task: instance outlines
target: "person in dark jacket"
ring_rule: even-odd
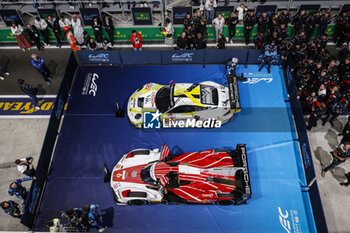
[[[337,60],[338,59],[340,63],[344,63],[346,59],[346,58],[350,57],[350,45],[349,45],[345,48],[344,48],[341,50],[340,51],[337,56]]]
[[[200,25],[198,31],[199,32],[202,34],[203,38],[206,38],[207,36],[207,29],[206,20],[202,19],[200,23]]]
[[[112,50],[112,46],[111,42],[107,41],[109,40],[105,38],[103,41],[102,46],[104,50]]]
[[[290,18],[290,13],[286,10],[283,11],[283,13],[282,11],[278,17],[278,23],[279,25],[284,24],[287,26],[289,24],[291,17]]]
[[[186,37],[186,33],[184,32],[183,31],[181,35],[177,40],[177,49],[182,50],[186,49],[187,41]]]
[[[317,102],[311,107],[311,111],[310,116],[308,120],[307,130],[311,130],[312,128],[317,126],[317,122],[325,113],[326,115],[327,109],[327,105],[323,102]]]
[[[258,33],[254,38],[255,49],[259,50],[263,48],[265,39],[264,34]]]
[[[194,41],[194,48],[195,50],[206,49],[207,45],[206,44],[206,39],[204,38],[203,37],[201,33],[197,33],[197,36]]]
[[[5,213],[13,217],[17,218],[21,218],[23,214],[22,210],[20,209],[18,204],[15,202],[10,200],[8,201],[4,201],[0,203],[1,208],[3,209]]]
[[[339,100],[341,101],[334,101],[328,109],[326,116],[323,118],[322,119],[322,123],[323,127],[325,125],[327,121],[334,127],[334,120],[346,110],[346,104],[344,100]]]
[[[269,18],[267,16],[266,12],[263,12],[259,18],[257,23],[258,25],[258,33],[264,34],[265,36],[267,26],[269,22]]]
[[[220,49],[225,49],[225,46],[226,40],[224,36],[225,35],[221,33],[220,35],[219,33],[219,37],[217,43],[217,48]]]
[[[17,167],[18,171],[25,175],[30,176],[28,177],[33,177],[35,174],[35,169],[32,163],[33,161],[33,157],[26,157],[28,158],[17,159],[15,160],[15,164],[17,164]]]
[[[338,133],[338,136],[343,136],[342,141],[341,139],[341,143],[348,142],[350,142],[350,117],[349,115],[347,122],[346,122],[342,131],[339,135]]]
[[[84,31],[83,34],[84,40],[84,44],[87,48],[90,40],[90,37],[87,31]]]
[[[305,12],[306,11],[302,11],[298,13],[293,17],[293,18],[291,26],[293,29],[293,36],[297,35],[302,29],[305,23],[307,16]]]
[[[349,19],[347,15],[347,12],[343,12],[337,17],[336,22],[334,29],[333,38],[334,43],[337,43],[337,45],[341,44],[345,41],[344,39],[346,30],[346,26],[345,25]]]
[[[244,30],[245,42],[247,46],[250,42],[250,38],[253,26],[254,26],[256,22],[256,18],[254,14],[254,12],[251,12],[246,14],[243,21],[244,25]]]
[[[111,45],[113,46],[114,44],[114,36],[113,38],[114,32],[114,27],[112,19],[107,15],[104,17],[103,26],[104,26],[107,33],[109,37]]]
[[[187,13],[185,18],[184,21],[184,26],[186,29],[189,25],[190,26],[192,27],[193,25],[193,21],[190,13]]]
[[[321,172],[322,177],[324,177],[326,172],[333,169],[334,168],[340,164],[344,162],[348,159],[350,159],[350,142],[345,142],[341,144],[340,144],[335,150],[331,152],[333,159],[332,163],[326,167],[322,167],[322,174]]]
[[[19,86],[22,91],[30,97],[34,106],[36,110],[38,110],[40,109],[39,105],[39,101],[36,96],[37,92],[37,89],[33,88],[28,84],[25,84],[23,79],[18,79]]]
[[[49,15],[48,18],[47,23],[48,21],[48,27],[51,28],[51,29],[55,36],[57,42],[56,43],[56,47],[57,47],[61,48],[62,44],[60,36],[61,36],[60,27],[59,23],[57,19]]]
[[[232,38],[236,35],[236,26],[238,23],[238,18],[236,13],[235,12],[231,12],[231,13],[228,19],[227,20],[226,24],[228,25],[229,35],[228,40],[229,38],[228,42],[229,40],[232,44],[233,42]]]
[[[194,16],[193,22],[195,33],[196,34],[200,32],[201,33],[202,33],[200,29],[201,25],[201,21],[203,20],[202,13],[200,10],[197,10],[196,13],[195,18]]]
[[[320,19],[318,30],[318,35],[321,36],[325,34],[327,28],[331,21],[331,18],[329,13],[328,12],[324,14],[323,14],[321,18]]]
[[[97,44],[91,37],[88,44],[88,49],[94,51],[96,51],[98,48]]]
[[[194,27],[190,25],[186,25],[188,26],[184,29],[184,31],[186,34],[187,49],[191,49],[194,41],[195,36],[194,31]]]
[[[52,77],[50,76],[51,72],[48,68],[45,63],[45,60],[37,55],[36,54],[32,54],[32,60],[31,62],[32,64],[42,76],[48,85],[50,85]]]
[[[35,177],[29,177],[27,178],[17,179],[10,183],[8,193],[11,196],[15,195],[18,198],[24,201],[25,203],[28,193],[28,192],[25,187],[22,186],[22,182],[23,182],[35,179]]]
[[[40,34],[36,27],[34,25],[28,24],[27,25],[27,29],[26,27],[25,31],[28,36],[30,40],[37,48],[40,52],[44,52],[44,48],[41,43],[40,38]]]
[[[102,43],[102,26],[100,20],[96,17],[94,17],[91,25],[93,29],[96,40],[98,43]]]
[[[305,23],[306,40],[307,44],[311,39],[314,33],[316,26],[316,18],[314,14],[311,14],[306,18]]]

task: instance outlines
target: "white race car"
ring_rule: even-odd
[[[164,144],[161,151],[157,150],[140,149],[134,150],[124,155],[113,169],[110,179],[110,184],[113,190],[114,198],[118,205],[140,205],[160,203],[197,204],[220,204],[218,205],[245,204],[251,196],[251,190],[247,156],[245,144],[238,144],[236,150],[220,149],[213,149],[197,152],[189,152],[177,155],[170,155],[168,147]]]
[[[148,83],[134,92],[129,99],[127,110],[128,117],[132,125],[141,129],[144,125],[144,112],[159,113],[161,123],[164,127],[165,123],[180,121],[184,122],[190,120],[202,121],[211,120],[219,121],[223,124],[233,119],[235,113],[241,111],[237,81],[236,77],[228,77],[228,87],[211,81],[208,81],[197,84],[189,83],[179,83],[166,85],[162,85],[154,83]]]

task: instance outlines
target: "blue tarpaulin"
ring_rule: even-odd
[[[306,182],[298,142],[294,140],[296,136],[282,71],[279,66],[273,66],[269,75],[264,68],[260,73],[257,65],[239,66],[238,73],[244,73],[248,80],[239,84],[242,112],[236,115],[237,118],[218,129],[175,129],[145,130],[135,129],[126,118],[114,118],[116,98],[124,106],[131,94],[142,85],[151,82],[167,84],[171,81],[197,83],[204,81],[213,81],[224,84],[224,65],[208,65],[204,68],[200,65],[174,65],[172,66],[95,67],[83,67],[79,68],[56,148],[48,181],[37,218],[35,229],[43,230],[46,221],[60,216],[60,211],[92,203],[98,203],[103,214],[104,222],[110,232],[253,232],[316,232],[313,215],[310,211],[310,199],[307,192],[301,191]],[[179,153],[204,150],[214,148],[235,148],[237,144],[243,143],[247,145],[247,150],[252,192],[252,196],[247,205],[235,206],[197,205],[158,205],[138,207],[128,206],[118,206],[114,203],[112,191],[108,183],[103,183],[103,168],[104,162],[111,170],[125,152],[138,148],[160,148],[164,142],[168,145],[171,153]],[[94,74],[96,87],[92,93],[87,92],[86,80]]]

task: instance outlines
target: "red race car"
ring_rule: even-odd
[[[246,148],[245,144],[238,144],[236,150],[220,149],[212,149],[199,152],[191,152],[178,155],[170,155],[168,147],[164,144],[160,152],[158,149],[153,150],[143,149],[134,150],[124,155],[115,167],[112,172],[110,183],[114,193],[115,201],[121,205],[142,205],[156,203],[203,204],[220,204],[218,205],[245,204],[251,196],[251,190]]]

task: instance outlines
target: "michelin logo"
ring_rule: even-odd
[[[192,56],[193,58],[194,53],[184,53],[182,54],[173,54],[172,57],[172,61],[177,61],[175,62],[184,61],[192,61]]]
[[[98,74],[94,73],[88,73],[86,76],[83,87],[82,94],[83,95],[91,95],[95,97],[97,92],[97,81],[99,78]]]
[[[94,62],[109,62],[109,54],[106,54],[100,53],[98,54],[91,54],[88,56],[89,60],[89,61]]]
[[[295,210],[290,210],[290,212],[286,211],[288,210],[281,211],[283,210],[279,207],[278,206],[279,220],[279,221],[281,225],[287,233],[302,233],[301,229],[300,222],[298,215],[298,212]]]

